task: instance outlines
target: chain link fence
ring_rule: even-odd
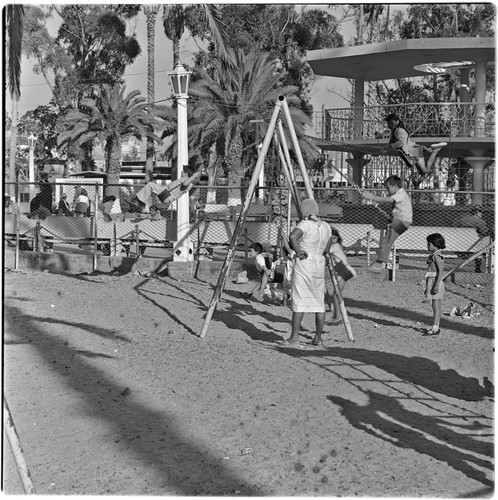
[[[15,193],[13,204],[6,200],[4,207],[4,243],[19,255],[18,251],[51,252],[94,255],[94,269],[98,269],[98,255],[148,257],[172,260],[177,224],[175,203],[167,206],[156,197],[152,200],[157,210],[154,216],[131,211],[130,201],[143,186],[130,184],[103,185],[100,180],[77,179],[66,182],[39,184],[18,183],[6,186],[6,192]],[[412,199],[413,221],[411,228],[396,241],[397,254],[411,266],[424,266],[427,255],[426,237],[432,233],[441,233],[446,241],[445,257],[450,260],[450,265],[456,264],[487,245],[494,238],[495,212],[495,193],[424,189],[408,191]],[[202,186],[190,190],[190,237],[197,260],[224,260],[248,187]],[[380,241],[389,221],[388,217],[351,187],[314,189],[322,218],[339,230],[346,253],[374,260]],[[248,211],[236,254],[236,260],[247,260],[248,247],[258,241],[265,250],[277,257],[282,255],[284,243],[297,222],[297,212],[286,188],[278,185],[258,188]],[[491,272],[494,259],[490,252],[466,269]],[[386,191],[380,188],[367,190],[379,195]],[[298,186],[302,198],[307,197],[303,186]],[[386,203],[382,208],[390,214],[391,207]]]

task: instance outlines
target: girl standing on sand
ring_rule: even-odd
[[[442,250],[446,248],[444,237],[438,233],[432,233],[427,238],[428,250],[431,252],[427,261],[428,267],[425,276],[426,282],[425,297],[432,300],[433,316],[433,325],[431,329],[425,331],[424,336],[432,336],[439,335],[440,331],[439,325],[442,314],[442,300],[444,296],[445,287],[442,278],[444,267],[444,259],[441,254]]]

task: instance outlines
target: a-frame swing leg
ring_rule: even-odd
[[[352,342],[354,341],[354,337],[353,333],[341,291],[338,282],[337,276],[330,255],[326,255],[326,262],[331,278],[334,290],[338,300],[341,316],[345,327],[348,340]],[[288,103],[284,102],[284,111],[296,154],[298,158],[302,176],[306,187],[308,197],[314,200],[314,195],[309,178],[308,173],[305,167],[300,148],[287,104]],[[279,123],[279,129],[281,136],[281,140],[286,150],[286,158],[290,158],[282,127]],[[296,203],[299,207],[300,218],[301,216],[300,204]],[[290,161],[288,167],[291,168]]]
[[[206,334],[213,314],[217,306],[233,260],[235,252],[235,248],[243,227],[250,204],[251,204],[254,193],[273,134],[282,105],[285,101],[285,96],[279,96],[274,109],[268,128],[251,180],[240,216],[237,221],[221,271],[206,315],[200,335],[200,338],[204,338]]]
[[[341,291],[339,285],[336,272],[333,265],[331,256],[326,254],[326,261],[329,271],[334,289],[338,299],[338,303],[346,333],[349,341],[354,342],[354,337],[353,333]]]
[[[278,151],[281,162],[289,189],[289,192],[292,197],[298,213],[299,218],[301,218],[301,211],[299,195],[296,184],[292,177],[292,172],[291,168],[286,160],[282,147],[281,141],[278,141]],[[275,136],[277,138],[276,133]]]

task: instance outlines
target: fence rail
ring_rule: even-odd
[[[411,103],[406,104],[328,109],[324,111],[323,125],[318,126],[319,120],[315,116],[315,131],[323,131],[322,138],[334,141],[344,141],[356,139],[386,139],[389,135],[384,120],[386,116],[392,113],[396,113],[414,138],[432,137],[495,137],[495,105],[490,103]]]
[[[128,201],[141,186],[119,186],[118,210],[106,215],[103,210],[104,188],[101,184],[88,181],[84,184],[69,182],[52,186],[51,194],[43,202],[52,210],[30,210],[29,196],[37,196],[32,185],[25,183],[16,184],[16,199],[12,205],[4,207],[4,243],[15,251],[16,267],[19,261],[19,251],[54,252],[93,255],[94,268],[98,269],[98,255],[142,257],[142,255],[172,260],[172,247],[176,237],[176,207],[167,206],[156,200],[160,215],[156,219],[128,211]],[[495,223],[495,194],[460,191],[426,190],[408,190],[413,204],[413,222],[411,228],[397,242],[398,253],[423,260],[427,253],[426,238],[429,233],[439,232],[446,238],[446,257],[461,259],[485,246],[491,237]],[[244,197],[245,187],[211,186],[196,186],[190,193],[190,237],[194,245],[196,259],[203,260],[217,258],[217,247],[219,259],[230,241],[241,206],[233,197],[235,192]],[[320,207],[322,218],[337,228],[342,237],[345,250],[351,254],[363,255],[369,250],[374,252],[389,221],[353,188],[314,188],[314,195]],[[289,203],[289,192],[283,186],[261,187],[250,208],[240,245],[240,250],[254,242],[259,242],[269,250],[277,251],[297,221],[297,213],[293,203]],[[74,217],[73,202],[75,187],[86,189],[90,203],[88,210]],[[64,194],[69,195],[70,210],[65,215],[60,205]],[[482,202],[482,217],[473,213],[474,201],[478,197]],[[383,189],[367,190],[382,196]],[[304,187],[299,187],[301,197],[307,196]],[[383,207],[389,212],[390,208],[387,204]]]

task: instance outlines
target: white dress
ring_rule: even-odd
[[[306,251],[308,255],[307,259],[300,260],[296,256],[292,281],[292,308],[293,312],[325,312],[324,292],[325,288],[324,272],[325,268],[325,259],[323,253],[331,235],[331,230],[328,224],[322,221],[305,220],[300,222],[297,227],[304,233],[299,243],[302,250]]]

